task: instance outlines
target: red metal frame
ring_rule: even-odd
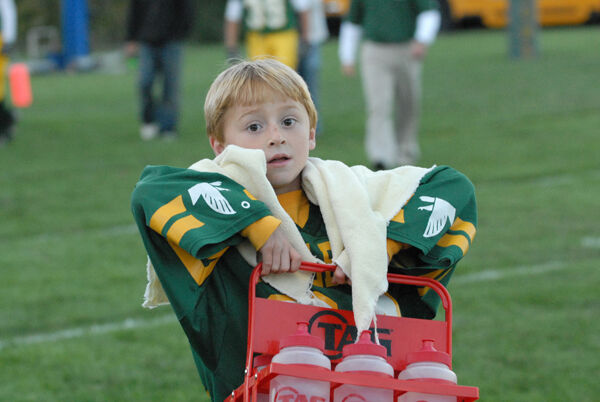
[[[270,379],[277,375],[284,375],[328,381],[332,384],[332,389],[342,384],[349,384],[394,390],[394,399],[405,392],[414,392],[457,396],[458,401],[468,402],[477,400],[479,395],[478,388],[427,381],[412,381],[348,372],[320,371],[301,365],[288,365],[272,363],[258,373],[252,368],[254,353],[273,355],[279,351],[279,339],[295,332],[296,322],[313,320],[320,315],[334,314],[341,322],[351,326],[354,322],[352,312],[271,300],[256,297],[256,285],[259,281],[262,263],[254,268],[249,285],[248,340],[244,383],[227,398],[227,402],[255,401],[259,389],[267,392]],[[388,360],[395,370],[396,375],[406,364],[406,355],[410,352],[419,350],[422,339],[433,339],[437,349],[452,355],[452,307],[450,295],[444,286],[430,278],[392,274],[388,274],[388,281],[394,283],[428,287],[439,295],[445,312],[444,321],[382,316],[377,315],[377,328],[386,328],[388,338]],[[336,266],[332,265],[303,262],[300,269],[313,272],[335,271]],[[340,359],[330,356],[334,364]]]

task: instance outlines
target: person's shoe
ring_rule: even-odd
[[[143,124],[140,128],[140,136],[142,140],[146,141],[154,139],[158,136],[159,132],[159,130],[158,125],[157,125],[153,123],[146,123],[148,124]]]
[[[178,137],[178,136],[177,132],[173,131],[162,131],[164,132],[160,132],[160,136],[163,140],[168,141],[173,141],[177,139]]]

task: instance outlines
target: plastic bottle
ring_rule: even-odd
[[[435,349],[433,340],[424,339],[421,350],[408,354],[407,359],[408,365],[404,370],[400,372],[398,379],[403,380],[433,380],[437,383],[457,384],[457,375],[450,369],[451,363],[451,357],[446,353]],[[410,392],[406,392],[398,397],[398,402],[457,402],[457,396],[429,394]]]
[[[272,363],[289,364],[297,364],[314,366],[315,370],[331,370],[331,361],[323,354],[324,346],[323,340],[308,333],[308,323],[299,321],[296,334],[284,338],[280,343],[280,351],[272,358]],[[313,402],[330,402],[330,385],[328,381],[322,381],[279,375],[270,380],[270,402],[294,402],[298,401]]]
[[[269,355],[259,355],[253,358],[253,365],[256,370],[256,373],[258,373],[269,365],[273,357]],[[260,388],[257,393],[257,402],[269,402],[269,392],[261,392]]]
[[[386,361],[386,347],[371,342],[371,331],[363,331],[360,336],[357,343],[346,345],[343,349],[343,359],[335,368],[335,372],[359,372],[369,375],[386,376],[392,378],[394,374],[393,367]],[[357,402],[361,401],[376,402],[393,402],[393,390],[380,388],[365,387],[348,384],[343,384],[334,390],[334,402]]]
[[[15,107],[20,108],[24,108],[29,107],[32,103],[33,98],[32,94],[29,71],[27,65],[24,63],[15,63],[10,66],[9,73],[9,83],[12,102]]]

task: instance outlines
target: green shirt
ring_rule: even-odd
[[[132,194],[132,211],[148,255],[190,344],[201,379],[214,401],[221,401],[243,382],[247,334],[248,284],[252,268],[242,257],[235,246],[244,240],[240,232],[270,214],[266,206],[236,182],[219,174],[162,166],[150,166],[145,168]],[[388,226],[388,239],[407,245],[393,255],[390,271],[432,277],[447,285],[457,263],[467,250],[474,235],[477,221],[473,188],[465,176],[447,167],[438,167],[426,175],[414,195]],[[300,213],[290,214],[288,193],[277,197],[294,220],[311,253],[326,262],[331,262],[331,253],[325,225],[318,206],[310,203],[302,193]],[[439,301],[434,292],[407,286],[393,285],[388,292],[398,303],[404,317],[433,318]],[[333,285],[330,272],[318,274],[313,283],[312,292],[335,303],[337,308],[347,310],[352,309],[351,290],[348,285]],[[443,225],[432,231],[428,223],[440,207],[450,208],[452,219],[443,218]],[[257,296],[262,297],[280,296],[279,292],[264,282],[257,284]]]
[[[351,6],[347,15],[347,20],[355,24],[362,26],[364,39],[370,40],[375,42],[390,43],[395,43],[408,41],[412,39],[415,32],[417,15],[424,11],[438,9],[437,1],[433,0],[352,0]]]

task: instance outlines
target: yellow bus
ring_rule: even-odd
[[[480,20],[483,25],[490,28],[501,28],[507,26],[510,0],[440,0],[446,26],[469,20]],[[586,23],[600,14],[600,0],[537,0],[539,22],[541,26],[574,25]]]
[[[323,0],[324,7],[327,17],[343,17],[347,12],[349,8],[350,4],[350,0]]]

